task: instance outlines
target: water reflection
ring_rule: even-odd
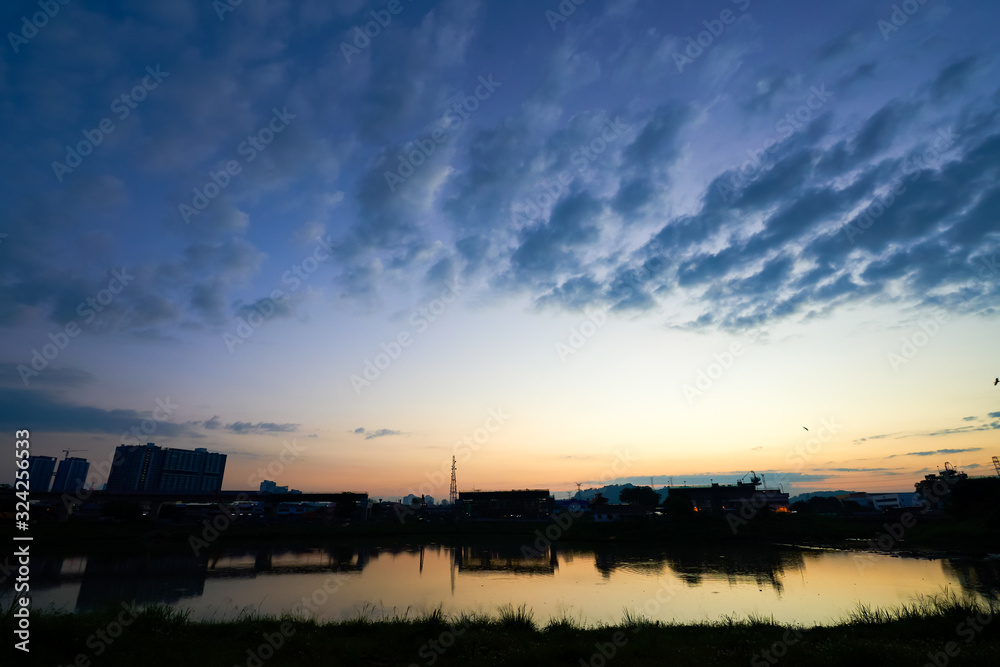
[[[377,557],[377,551],[367,547],[340,543],[335,543],[318,547],[284,547],[271,544],[227,548],[223,551],[213,552],[208,561],[209,576],[244,577],[253,577],[259,574],[299,574],[326,571],[362,571],[372,557]]]
[[[195,618],[238,613],[243,608],[259,608],[265,613],[282,614],[301,598],[310,595],[331,572],[351,573],[350,581],[322,613],[327,618],[346,618],[373,602],[386,609],[433,609],[443,605],[446,611],[493,611],[502,604],[529,604],[542,617],[569,609],[592,620],[618,620],[622,609],[642,602],[661,581],[681,581],[686,589],[664,613],[664,620],[701,620],[731,613],[764,613],[808,623],[831,622],[862,602],[880,607],[911,601],[914,594],[935,594],[948,587],[1000,600],[1000,562],[964,560],[931,561],[876,555],[859,571],[853,553],[773,547],[664,548],[620,545],[560,546],[537,551],[518,544],[393,544],[330,542],[297,544],[261,543],[229,544],[195,554],[189,549],[136,544],[130,551],[96,550],[74,554],[38,555],[32,558],[32,588],[38,605],[81,611],[133,601],[140,604],[161,603],[195,609]],[[5,606],[14,594],[7,581],[0,595]]]
[[[940,562],[946,576],[954,576],[960,584],[964,593],[969,594],[978,594],[991,600],[1000,601],[1000,560],[947,559]]]
[[[547,548],[541,552],[534,549],[524,549],[512,546],[504,547],[461,546],[453,549],[454,564],[459,572],[467,573],[488,572],[509,572],[517,574],[555,574],[558,567],[557,551],[553,548]]]
[[[669,555],[666,560],[672,570],[686,583],[693,586],[701,585],[706,578],[727,580],[730,586],[745,583],[753,583],[760,589],[769,587],[779,594],[784,590],[783,579],[786,573],[801,571],[805,566],[804,556],[806,552],[790,549],[759,548],[755,549],[730,549],[725,551],[685,550]]]
[[[116,606],[123,601],[133,601],[140,605],[152,603],[176,603],[185,598],[200,597],[204,592],[208,559],[207,555],[197,556],[190,554],[154,554],[147,552],[127,555],[109,553],[88,555],[75,607],[78,612]]]

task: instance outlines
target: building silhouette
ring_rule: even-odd
[[[216,492],[221,489],[227,455],[210,452],[203,447],[192,450],[172,448],[161,448],[152,443],[148,443],[144,446],[134,445],[120,445],[115,451],[115,462],[106,487],[108,492],[182,492],[195,493]]]
[[[29,456],[29,490],[35,492],[47,492],[52,482],[53,475],[55,471],[57,458],[48,456]]]
[[[67,492],[77,494],[84,488],[86,478],[89,471],[89,463],[86,459],[75,457],[67,457],[60,461],[52,487],[52,492]]]
[[[512,490],[510,491],[476,491],[459,493],[459,506],[466,517],[477,519],[517,519],[521,518],[532,519],[545,518],[553,512],[554,501],[548,490]]]

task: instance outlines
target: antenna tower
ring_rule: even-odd
[[[1000,460],[997,456],[993,456],[992,459],[993,464],[996,470],[998,477],[1000,477]]]
[[[453,456],[451,472],[450,500],[450,504],[454,506],[458,502],[457,479],[456,473],[457,469],[455,456]]]

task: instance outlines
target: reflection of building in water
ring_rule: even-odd
[[[159,603],[175,603],[184,598],[203,595],[208,555],[196,556],[188,552],[166,554],[134,553],[88,554],[75,609],[81,611],[116,606],[124,601],[138,604]]]
[[[756,548],[746,548],[721,551],[686,550],[669,552],[665,559],[670,568],[688,585],[695,586],[702,584],[705,579],[725,579],[732,585],[754,583],[762,590],[766,584],[780,594],[783,589],[782,577],[789,571],[803,570],[804,566],[804,555],[802,551],[790,549]]]
[[[320,547],[280,548],[268,543],[242,547],[229,547],[223,550],[214,551],[208,564],[209,576],[232,578],[246,577],[251,578],[261,573],[274,574],[300,574],[335,571],[362,571],[373,556],[373,547],[336,543]]]
[[[32,555],[30,562],[31,587],[36,588],[44,588],[57,586],[61,583],[64,557],[60,555]],[[15,580],[11,577],[6,580],[13,586]]]
[[[612,573],[619,570],[658,576],[664,571],[666,562],[664,553],[659,549],[653,548],[607,546],[594,549],[595,566],[604,579],[609,579]]]
[[[1000,560],[957,560],[950,559],[941,561],[942,569],[945,575],[957,578],[964,594],[978,594],[995,601],[1000,601]]]
[[[556,550],[550,547],[539,550],[534,549],[524,550],[520,547],[508,547],[492,548],[464,546],[453,549],[454,563],[459,572],[491,572],[502,571],[523,574],[554,574],[559,565]]]

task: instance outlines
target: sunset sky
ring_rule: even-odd
[[[387,498],[419,491],[446,498],[451,455],[458,455],[460,489],[550,488],[560,496],[582,484],[732,482],[752,469],[794,493],[822,489],[903,491],[948,461],[971,474],[994,474],[991,457],[1000,455],[1000,313],[1000,6],[992,0],[906,2],[717,0],[712,2],[505,0],[172,1],[60,2],[50,17],[34,2],[6,2],[0,10],[5,37],[0,65],[0,197],[0,420],[9,443],[0,478],[14,481],[14,430],[30,428],[32,453],[107,461],[120,443],[211,449],[229,454],[224,489],[246,489],[255,473],[305,491],[356,490]]]

